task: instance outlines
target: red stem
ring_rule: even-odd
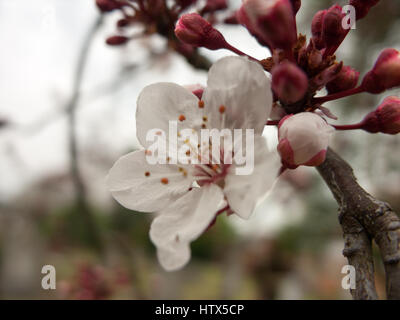
[[[226,41],[226,44],[225,49],[229,50],[237,54],[242,56],[246,56],[250,59],[256,62],[260,63],[261,62],[257,59],[251,56],[246,54],[238,49],[234,47],[228,43]]]
[[[359,122],[361,123],[346,125],[330,125],[333,127],[337,130],[353,130],[362,129],[363,125],[363,122]]]

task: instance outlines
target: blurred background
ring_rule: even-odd
[[[337,204],[314,168],[300,168],[284,175],[274,191],[257,209],[249,221],[221,216],[213,227],[192,244],[193,259],[182,271],[170,273],[161,270],[148,235],[152,215],[132,212],[121,207],[112,199],[104,183],[108,170],[120,156],[139,147],[135,134],[135,112],[137,96],[143,87],[153,82],[170,81],[183,85],[206,83],[207,72],[193,68],[182,56],[171,50],[162,36],[152,35],[131,41],[125,46],[109,47],[104,40],[115,33],[115,23],[121,17],[118,11],[101,16],[93,0],[0,0],[0,156],[0,299],[49,299],[351,299],[350,293],[341,287],[342,267],[348,263],[342,256],[343,242],[337,215]],[[369,135],[363,132],[337,132],[332,146],[352,164],[362,186],[376,196],[390,203],[400,213],[400,136]],[[399,49],[400,1],[385,0],[372,10],[367,18],[359,21],[337,54],[339,59],[361,71],[361,76],[370,69],[381,50],[388,47]],[[354,123],[376,107],[386,95],[400,95],[399,89],[379,96],[365,94],[326,104],[339,117],[338,124]],[[243,51],[260,59],[266,58],[268,54],[240,25],[216,24],[227,40]],[[335,3],[327,0],[306,0],[298,15],[299,32],[310,36],[310,23],[314,13]],[[57,290],[43,290],[41,269],[44,265],[53,265],[57,272]],[[376,284],[380,296],[384,298],[384,273],[376,250]],[[222,50],[214,52],[200,50],[201,54],[212,61],[232,53]],[[240,6],[240,0],[229,2],[233,9]]]

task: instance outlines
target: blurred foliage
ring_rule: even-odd
[[[234,243],[237,235],[233,228],[231,224],[229,224],[225,216],[219,216],[215,224],[201,237],[192,243],[192,254],[195,259],[204,260],[209,260],[222,256],[226,249],[230,247],[232,243]]]
[[[333,199],[330,201],[320,195],[320,188],[324,187],[321,180],[316,177],[312,184],[312,189],[303,196],[305,207],[305,216],[301,223],[293,224],[286,227],[282,230],[278,236],[278,242],[282,249],[294,252],[306,251],[317,252],[321,252],[330,241],[342,233],[338,222],[337,205]]]

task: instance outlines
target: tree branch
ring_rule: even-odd
[[[80,91],[85,67],[94,38],[102,23],[104,17],[100,16],[94,22],[84,39],[79,54],[76,68],[74,76],[72,94],[66,107],[66,111],[68,122],[68,139],[69,143],[68,147],[70,156],[70,170],[76,196],[76,201],[77,205],[87,229],[88,235],[92,244],[98,248],[101,247],[100,237],[98,232],[86,199],[86,191],[79,165],[77,140],[76,127],[76,122],[78,104],[80,97]]]
[[[339,205],[339,220],[342,226],[345,240],[345,248],[343,253],[348,259],[349,263],[356,268],[356,289],[351,291],[354,299],[377,299],[374,281],[374,269],[371,248],[371,239],[373,238],[379,247],[385,267],[386,277],[386,289],[388,299],[400,299],[400,219],[393,211],[388,204],[376,199],[366,192],[358,183],[349,164],[329,148],[327,154],[326,161],[317,168],[330,189]]]

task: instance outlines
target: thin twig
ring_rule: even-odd
[[[103,21],[103,16],[98,16],[90,28],[87,34],[83,40],[82,46],[79,52],[76,69],[74,76],[72,94],[66,108],[66,112],[68,121],[68,139],[69,143],[68,148],[70,156],[70,170],[74,187],[77,206],[87,227],[88,235],[92,243],[99,248],[101,244],[100,238],[86,198],[86,191],[79,165],[76,127],[77,119],[77,109],[81,93],[80,91],[83,77],[91,46],[96,34],[100,27]]]

